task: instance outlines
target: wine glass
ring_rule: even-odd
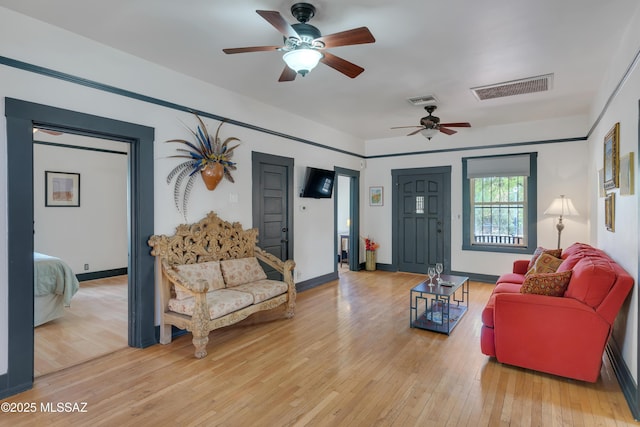
[[[432,287],[433,285],[432,278],[436,275],[434,267],[428,267],[428,271],[427,274],[429,278],[429,286]]]
[[[437,282],[440,283],[441,281],[441,280],[440,276],[443,271],[443,264],[441,263],[436,263],[435,268],[436,273],[437,271]]]

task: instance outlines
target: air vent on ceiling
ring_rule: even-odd
[[[495,84],[481,87],[471,88],[471,90],[479,100],[484,100],[510,96],[517,95],[528,94],[538,92],[548,91],[552,88],[553,80],[553,73],[549,74]]]
[[[427,95],[423,96],[415,97],[408,99],[408,102],[415,106],[420,106],[430,104],[437,104],[437,99],[432,95]]]

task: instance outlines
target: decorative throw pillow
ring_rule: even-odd
[[[546,253],[557,258],[561,258],[562,250],[563,249],[546,249],[542,247],[537,247],[529,263],[527,270],[529,270],[534,267],[535,263],[540,255],[543,253]]]
[[[536,261],[534,266],[528,271],[525,276],[532,274],[549,273],[555,273],[560,265],[563,263],[563,260],[555,257],[546,253],[542,253]]]
[[[223,276],[227,287],[231,287],[255,281],[266,279],[267,277],[264,271],[255,257],[251,257],[247,258],[235,259],[221,261],[221,267]]]
[[[187,283],[196,281],[202,279],[207,281],[209,286],[208,291],[210,292],[219,289],[223,289],[225,285],[221,270],[219,261],[208,262],[180,265],[176,265],[172,267]],[[191,296],[189,292],[180,288],[180,286],[175,286],[176,299],[181,300],[185,299]]]
[[[563,297],[567,288],[572,274],[571,270],[558,273],[550,273],[532,274],[526,277],[519,291],[524,294],[534,294],[552,296]]]

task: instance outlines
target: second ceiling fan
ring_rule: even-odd
[[[287,63],[278,81],[293,81],[297,74],[306,75],[319,61],[353,79],[365,70],[361,67],[326,51],[327,48],[369,43],[374,43],[375,39],[367,27],[361,27],[323,36],[317,28],[307,23],[315,14],[315,7],[308,3],[296,3],[291,8],[292,15],[299,21],[295,24],[289,24],[278,11],[255,10],[257,13],[279,31],[284,37],[284,46],[260,46],[222,49],[225,53],[230,54],[265,51],[280,51],[285,52],[283,59]]]
[[[439,132],[451,135],[458,132],[448,127],[471,127],[471,124],[467,122],[445,123],[440,123],[440,118],[432,115],[432,113],[436,110],[437,106],[435,105],[428,105],[424,107],[429,114],[429,115],[420,119],[420,125],[416,126],[407,126],[393,127],[390,129],[415,128],[419,128],[414,131],[406,135],[411,136],[420,132],[429,140]]]

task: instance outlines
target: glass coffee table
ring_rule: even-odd
[[[429,280],[427,279],[411,289],[410,296],[410,327],[423,329],[443,333],[449,335],[468,309],[469,291],[469,277],[442,274],[440,284],[434,278],[433,285],[429,287]]]

